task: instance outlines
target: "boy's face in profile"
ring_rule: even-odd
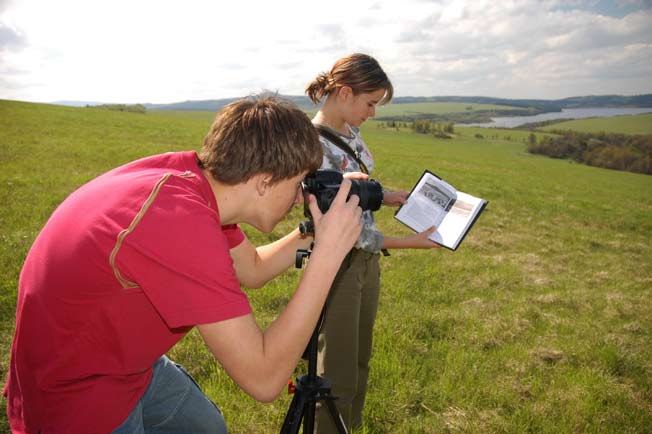
[[[291,178],[282,180],[274,184],[268,186],[266,192],[259,200],[257,206],[259,210],[260,221],[258,229],[266,233],[271,232],[276,226],[291,210],[295,205],[303,203],[303,193],[301,184],[308,172],[302,172],[301,174]]]

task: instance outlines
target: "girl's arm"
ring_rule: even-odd
[[[427,238],[436,230],[435,226],[425,231],[410,236],[398,238],[399,237],[390,237],[384,236],[382,247],[384,249],[428,249],[437,248],[440,246]]]

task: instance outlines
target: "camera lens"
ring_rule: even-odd
[[[351,190],[349,195],[354,194],[358,195],[360,199],[359,206],[364,210],[368,210],[375,211],[379,209],[382,203],[383,196],[382,187],[377,181],[373,180],[366,181],[362,180],[352,180]]]

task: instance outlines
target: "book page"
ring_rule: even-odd
[[[417,231],[421,232],[433,226],[439,226],[447,212],[455,202],[457,198],[457,192],[452,186],[430,174],[426,173],[421,179],[408,198],[407,204],[403,205],[396,216],[400,220]]]
[[[407,203],[402,206],[396,214],[396,218],[417,232],[421,232],[433,226],[438,229],[429,237],[433,241],[449,248],[455,249],[486,202],[482,199],[458,191],[452,186],[429,172],[425,172],[407,199]]]
[[[483,201],[480,199],[458,191],[458,198],[437,228],[437,231],[429,238],[434,241],[449,247],[455,248],[458,242],[465,232],[472,221]]]

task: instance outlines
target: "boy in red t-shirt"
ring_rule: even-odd
[[[226,432],[224,421],[217,407],[207,399],[180,366],[172,363],[163,355],[195,325],[210,351],[239,386],[258,401],[272,401],[289,379],[310,337],[335,274],[360,233],[361,212],[356,195],[346,200],[351,183],[344,181],[328,212],[322,215],[312,196],[309,203],[315,225],[315,243],[309,264],[289,304],[265,332],[258,327],[240,283],[250,287],[259,287],[294,264],[296,250],[311,244],[297,230],[271,244],[255,249],[237,225],[242,222],[269,233],[294,205],[302,202],[301,180],[322,164],[322,149],[308,116],[292,105],[272,97],[237,101],[223,109],[217,116],[199,152],[170,153],[141,159],[110,171],[77,189],[57,208],[33,244],[20,275],[15,332],[5,394],[9,421],[14,433],[77,433],[186,432]]]

